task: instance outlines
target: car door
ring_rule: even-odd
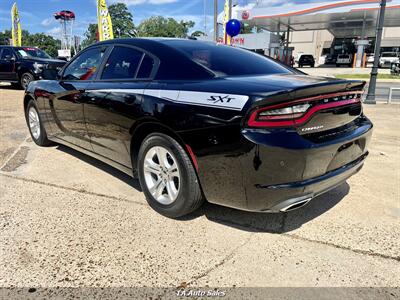
[[[0,79],[5,80],[17,80],[17,76],[15,70],[15,63],[16,63],[15,59],[16,59],[12,49],[7,47],[8,48],[2,48],[0,55]]]
[[[88,130],[92,144],[93,150],[97,153],[127,167],[131,167],[130,149],[131,139],[130,130],[135,122],[142,114],[141,106],[145,87],[147,86],[157,61],[152,55],[132,46],[122,45],[115,45],[103,65],[102,70],[95,81],[91,82],[88,89],[89,101],[85,103],[84,113]]]
[[[51,97],[49,103],[56,127],[53,133],[54,136],[82,148],[92,151],[92,149],[84,118],[84,103],[90,100],[87,91],[88,85],[95,77],[103,57],[108,47],[102,47],[92,47],[80,54],[66,66],[59,81],[54,97]]]

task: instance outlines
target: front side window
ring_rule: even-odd
[[[10,49],[5,48],[5,50],[4,48],[1,55],[1,59],[4,60],[8,57],[12,56],[12,53]]]
[[[64,80],[90,80],[94,79],[97,69],[98,69],[105,51],[105,49],[99,48],[93,48],[86,51],[81,54],[65,69],[63,77]]]
[[[116,46],[109,57],[105,66],[102,74],[101,79],[105,80],[120,79],[135,79],[137,74],[138,68],[142,61],[144,53],[138,50],[128,47]]]

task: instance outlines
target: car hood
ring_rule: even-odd
[[[44,59],[40,58],[42,59],[25,59],[25,61],[29,61],[33,63],[47,64],[52,65],[62,65],[66,64],[66,62],[62,60],[54,59]]]

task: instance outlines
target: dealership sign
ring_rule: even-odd
[[[261,49],[267,49],[271,48],[271,43],[276,43],[279,38],[275,35],[271,33],[267,32],[262,32],[264,33],[246,34],[241,34],[233,38],[232,37],[232,42],[231,42],[233,46],[244,48],[252,50]]]

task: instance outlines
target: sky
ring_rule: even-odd
[[[20,13],[22,28],[28,30],[32,33],[43,32],[58,37],[60,32],[59,25],[53,17],[53,13],[63,10],[71,10],[75,12],[76,16],[76,22],[74,26],[74,35],[83,36],[87,28],[89,23],[96,23],[96,0],[0,0],[0,31],[11,28],[11,20],[10,11],[14,2],[17,2]],[[204,31],[205,27],[208,33],[212,32],[213,22],[213,0],[107,0],[108,5],[118,2],[122,2],[128,5],[129,9],[133,15],[135,25],[138,25],[142,20],[151,16],[160,15],[166,17],[173,17],[178,20],[192,20],[197,24],[193,30],[199,30]],[[258,0],[263,1],[272,6],[293,6],[301,3],[335,1],[335,0]],[[241,6],[247,6],[257,1],[255,0],[232,0]],[[219,0],[219,11],[223,10],[224,0]]]

